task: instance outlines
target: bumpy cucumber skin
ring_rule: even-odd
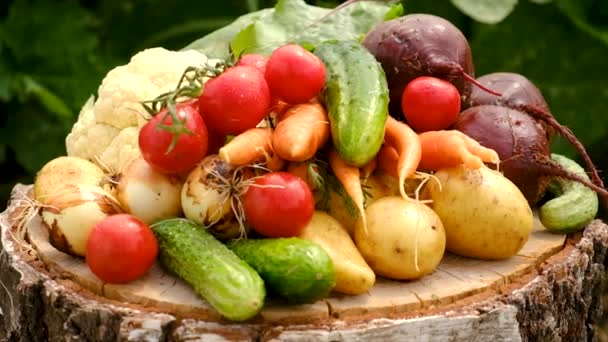
[[[568,233],[575,232],[585,227],[596,217],[599,207],[599,202],[597,194],[592,190],[581,184],[573,181],[556,178],[549,185],[548,190],[556,196],[540,207],[539,212],[540,219],[544,226],[550,231],[558,233]],[[568,171],[575,173],[587,179],[589,179],[583,168],[574,161],[564,156],[557,154],[552,154],[552,159]]]
[[[265,285],[259,274],[223,244],[203,228],[195,223],[185,219],[167,219],[151,226],[159,243],[159,252],[161,264],[167,269],[181,278],[193,287],[195,291],[223,316],[234,321],[243,321],[251,318],[258,314],[263,307],[266,295]]]
[[[361,167],[373,159],[378,152],[384,139],[384,129],[388,114],[389,89],[384,71],[373,55],[359,43],[352,41],[327,41],[317,45],[313,53],[325,63],[326,73],[326,83],[322,96],[328,112],[333,143],[339,155],[349,164]]]
[[[241,258],[251,265],[260,275],[264,280],[269,290],[291,303],[309,303],[328,296],[335,285],[335,273],[332,260],[324,249],[313,242],[299,238],[246,239],[236,241],[228,246]]]

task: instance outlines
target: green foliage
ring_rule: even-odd
[[[264,51],[275,42],[315,40],[340,34],[350,38],[359,37],[386,14],[389,6],[385,1],[362,1],[312,27],[305,25],[329,10],[306,5],[303,0],[286,0],[275,10],[275,0],[228,0],[224,1],[98,0],[7,0],[0,5],[0,107],[0,203],[4,203],[14,182],[31,182],[34,174],[46,161],[65,153],[64,140],[85,100],[95,92],[105,74],[114,66],[126,63],[135,52],[148,47],[161,46],[171,49],[205,47],[204,52],[212,56],[227,57],[230,45],[238,51]],[[477,75],[498,71],[513,71],[526,75],[539,86],[559,121],[569,126],[588,148],[602,169],[608,169],[608,158],[604,156],[603,140],[608,139],[608,120],[604,114],[608,97],[608,68],[603,61],[608,54],[608,0],[436,0],[403,0],[403,13],[422,12],[437,14],[451,21],[463,31],[471,43]],[[307,0],[306,4],[330,8],[342,2],[337,0]],[[554,152],[573,156],[572,150],[560,139],[556,140]],[[393,7],[392,16],[400,15],[399,8]]]

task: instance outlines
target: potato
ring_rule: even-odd
[[[375,172],[366,179],[362,180],[363,189],[366,195],[364,204],[365,208],[379,198],[399,194],[399,191],[397,178],[382,172]],[[345,200],[337,192],[331,191],[328,212],[331,216],[337,219],[341,223],[352,237],[355,227],[360,217],[359,213],[353,202],[349,198]]]
[[[363,293],[369,290],[375,284],[375,275],[373,271],[367,264],[356,247],[350,236],[343,226],[334,218],[325,212],[321,211],[315,211],[311,221],[304,229],[299,237],[316,243],[322,247],[329,255],[333,262],[334,266],[336,284],[333,291],[354,295]]]
[[[445,227],[447,239],[447,250],[459,255],[482,259],[503,259],[515,255],[526,243],[533,227],[533,213],[522,192],[509,180],[500,173],[484,166],[477,170],[468,169],[461,166],[439,170],[435,174],[441,185],[434,181],[429,181],[424,190],[425,196],[430,196],[433,210],[439,215]]]
[[[355,232],[355,243],[369,265],[374,271],[378,275],[393,279],[417,279],[433,272],[441,260],[445,250],[446,238],[443,225],[438,216],[427,206],[419,202],[404,199],[398,196],[388,196],[379,199],[372,203],[366,210],[367,230],[361,225],[357,225]]]

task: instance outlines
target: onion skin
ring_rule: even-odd
[[[181,216],[182,211],[181,204],[181,191],[183,183],[179,176],[160,173],[154,170],[144,159],[140,157],[130,162],[121,174],[117,187],[117,198],[123,209],[128,213],[138,218],[147,224],[151,224],[165,218]]]
[[[56,192],[61,188],[68,184],[81,185],[102,186],[105,179],[105,175],[102,169],[95,164],[87,160],[81,158],[68,156],[61,156],[47,162],[37,174],[34,185],[34,198],[39,202],[43,204],[48,204],[48,197]]]
[[[61,251],[71,255],[84,257],[86,253],[86,245],[90,232],[96,224],[107,216],[124,212],[119,203],[109,192],[98,186],[68,184],[47,198],[47,204],[41,208],[41,218],[48,228],[50,245]]]
[[[190,172],[182,188],[181,199],[182,208],[186,218],[208,228],[211,233],[218,239],[223,240],[240,237],[243,232],[234,214],[232,206],[232,198],[233,194],[229,193],[231,186],[230,182],[235,172],[235,167],[221,159],[216,155],[209,155],[203,159],[201,163]],[[223,179],[217,178],[219,174]]]

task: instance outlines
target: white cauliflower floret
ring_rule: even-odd
[[[125,166],[131,161],[141,155],[138,144],[139,127],[129,127],[120,131],[120,133],[116,136],[99,157],[98,163],[106,167],[115,173],[121,172],[124,166]]]
[[[72,128],[71,133],[67,136],[66,141],[67,154],[70,156],[75,156],[95,161],[95,157],[101,155],[105,149],[120,132],[120,129],[109,125],[96,122],[94,110],[94,98],[92,95],[82,108],[77,121]]]
[[[131,59],[128,64],[116,67],[107,74],[99,87],[97,100],[89,99],[82,109],[77,121],[66,139],[67,155],[88,159],[116,172],[122,169],[127,162],[140,155],[138,144],[139,129],[147,122],[149,115],[141,104],[142,101],[152,100],[161,94],[174,89],[185,70],[189,66],[200,67],[207,63],[214,63],[218,60],[209,61],[205,55],[197,51],[172,51],[161,48],[150,48],[137,53]]]

